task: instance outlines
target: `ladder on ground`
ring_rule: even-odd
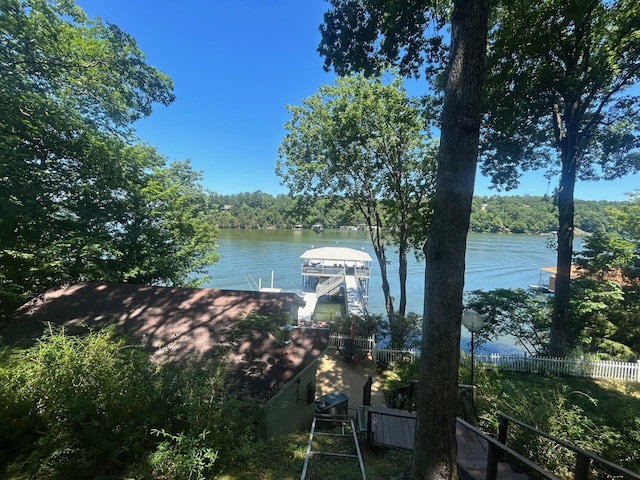
[[[366,474],[353,417],[346,415],[316,415],[313,419],[303,468],[300,480],[306,480],[310,465],[312,469],[315,464],[311,461],[317,456],[333,457],[353,461],[355,471],[356,461],[363,480],[366,480]],[[326,461],[318,463],[326,468]]]

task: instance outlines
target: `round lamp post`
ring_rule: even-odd
[[[473,310],[464,310],[462,317],[462,323],[471,333],[471,376],[472,398],[472,403],[475,396],[474,369],[474,334],[480,331],[484,326],[486,318]]]

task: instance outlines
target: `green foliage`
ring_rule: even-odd
[[[228,332],[228,339],[232,344],[241,341],[253,332],[258,332],[262,337],[273,336],[278,344],[285,345],[290,339],[289,332],[282,328],[290,324],[291,320],[290,315],[284,313],[263,315],[256,312],[251,312],[235,326],[233,331]]]
[[[423,2],[417,5],[400,0],[392,0],[382,3],[371,0],[356,2],[345,0],[330,0],[331,9],[324,14],[324,21],[321,26],[322,40],[318,48],[319,54],[325,58],[324,69],[333,67],[337,74],[344,75],[355,72],[362,72],[368,75],[384,70],[391,63],[398,67],[403,75],[417,77],[424,62],[428,63],[427,73],[430,78],[438,66],[443,64],[446,50],[443,46],[442,37],[435,34],[443,25],[448,16],[446,10],[450,4],[446,2]],[[425,35],[425,30],[434,29],[434,34]]]
[[[206,452],[216,452],[217,456],[214,467],[214,472],[223,471],[231,466],[245,462],[251,455],[253,443],[257,442],[255,427],[262,408],[243,391],[228,391],[228,372],[226,367],[224,351],[212,352],[211,358],[195,358],[186,364],[167,364],[160,368],[160,384],[159,388],[166,407],[165,422],[154,428],[183,439],[179,446],[169,437],[163,438],[166,442],[159,456],[154,456],[157,450],[149,457],[169,461],[171,453],[188,455],[187,447],[193,448],[191,455],[200,457],[204,460]]]
[[[389,392],[401,387],[408,385],[410,382],[415,381],[419,378],[419,362],[407,361],[399,361],[394,363],[392,367],[385,370],[381,376],[381,380],[384,392]]]
[[[359,212],[368,228],[381,272],[383,293],[390,323],[394,320],[394,305],[387,278],[387,242],[398,246],[400,297],[398,311],[404,315],[406,304],[406,256],[409,251],[422,251],[432,207],[431,200],[435,179],[435,144],[430,140],[428,129],[433,120],[431,113],[423,110],[418,102],[408,98],[399,78],[395,77],[388,83],[384,83],[381,77],[371,78],[352,76],[337,79],[335,85],[322,85],[317,93],[303,101],[301,106],[287,106],[292,118],[285,126],[287,132],[280,146],[276,172],[294,195],[333,197],[343,196],[352,208]]]
[[[282,194],[275,196],[258,191],[257,192],[226,195],[210,194],[214,210],[211,214],[219,228],[292,228],[295,224],[300,224],[307,228],[316,223],[322,223],[328,228],[336,228],[364,223],[364,217],[352,209],[345,197],[300,196],[292,197]],[[478,233],[501,233],[505,232],[531,234],[545,233],[557,230],[557,220],[554,205],[550,198],[537,196],[515,196],[474,197],[471,214],[470,231]],[[576,227],[587,232],[594,232],[599,228],[605,228],[610,232],[622,231],[606,214],[609,209],[622,207],[626,203],[618,202],[576,200]],[[229,211],[220,211],[225,204],[231,207]]]
[[[128,473],[140,478],[157,478],[176,479],[201,478],[247,460],[255,440],[255,421],[258,408],[249,401],[232,395],[225,390],[226,372],[222,357],[194,359],[186,364],[177,365],[169,363],[159,367],[152,364],[147,354],[137,347],[128,346],[107,329],[81,338],[69,336],[63,331],[52,331],[34,347],[24,350],[3,347],[0,353],[0,462],[11,474],[42,478],[120,478]]]
[[[493,183],[509,190],[517,185],[520,171],[546,168],[549,178],[559,174],[559,183],[555,192],[555,200],[558,207],[557,248],[558,254],[554,312],[549,350],[552,355],[566,355],[570,291],[570,270],[573,257],[574,211],[574,192],[576,181],[610,180],[640,170],[640,112],[636,107],[640,98],[633,88],[640,80],[640,39],[636,33],[640,28],[640,5],[630,0],[610,1],[550,0],[533,3],[527,0],[514,0],[498,4],[494,10],[488,53],[488,76],[484,102],[485,116],[481,154],[481,170],[492,177]]]
[[[205,440],[209,432],[205,430],[194,437],[183,435],[185,434],[172,435],[163,430],[152,430],[153,434],[163,439],[151,456],[149,462],[152,468],[154,478],[159,480],[172,479],[206,480],[217,458],[217,452],[206,446]]]
[[[512,336],[524,347],[528,354],[533,355],[545,354],[548,344],[550,321],[550,299],[537,293],[521,289],[498,289],[489,291],[482,291],[478,290],[469,292],[466,303],[466,307],[485,316],[486,323],[483,329],[474,336],[479,344],[505,336]]]
[[[375,335],[379,339],[383,334],[384,328],[387,323],[385,319],[383,319],[381,315],[373,315],[369,314],[364,318],[356,317],[356,326],[357,336],[368,338],[372,335]],[[333,318],[329,323],[329,327],[332,332],[344,335],[350,335],[351,330],[352,318],[345,316],[340,318]]]
[[[640,226],[637,220],[640,216],[640,190],[628,194],[629,200],[621,204],[614,206],[607,211],[611,219],[625,235],[625,237],[636,242],[640,242]]]
[[[638,80],[638,56],[629,52],[638,52],[640,43],[635,33],[640,26],[637,3],[625,0],[616,2],[595,1],[591,2],[550,0],[533,4],[524,0],[501,4],[494,11],[494,25],[490,38],[488,86],[485,102],[487,112],[482,171],[491,174],[495,183],[509,188],[517,184],[517,170],[547,167],[553,171],[560,162],[564,168],[564,178],[572,187],[577,177],[570,179],[568,163],[575,161],[577,170],[573,175],[586,180],[611,179],[638,169],[637,149],[639,145],[637,99],[630,89]]]
[[[577,291],[572,302],[572,338],[578,338],[577,347],[596,353],[602,357],[620,359],[630,359],[637,358],[640,352],[640,299],[638,286],[640,259],[640,241],[637,228],[637,209],[639,202],[637,194],[632,194],[630,201],[608,210],[614,232],[599,230],[585,240],[584,248],[577,257],[575,262],[585,273],[585,278],[573,282]]]
[[[608,233],[603,230],[598,230],[585,240],[583,248],[577,256],[575,263],[582,269],[592,278],[603,280],[610,278],[617,278],[622,279],[621,275],[624,275],[634,263],[636,245],[632,242],[621,238],[620,235]]]
[[[624,294],[621,285],[613,281],[593,280],[589,278],[581,278],[572,281],[572,300],[570,306],[570,327],[569,332],[570,346],[574,352],[582,352],[594,354],[600,359],[608,360],[608,359],[624,361],[634,360],[638,357],[633,350],[633,345],[625,345],[629,338],[626,333],[619,331],[619,326],[614,323],[616,316],[612,314],[620,311],[623,304]]]
[[[168,105],[174,98],[171,79],[146,63],[133,38],[115,26],[90,19],[71,1],[0,0],[0,109],[4,112],[0,120],[0,262],[3,270],[0,279],[1,311],[5,313],[57,283],[82,280],[124,281],[178,285],[190,284],[216,257],[212,252],[215,231],[207,213],[209,209],[197,175],[184,161],[165,168],[166,159],[149,146],[137,144],[129,125],[150,113],[154,104]]]
[[[595,280],[587,278],[579,278],[572,281],[572,293],[568,342],[572,355],[589,355],[599,360],[616,360],[625,361],[637,359],[638,337],[640,333],[636,322],[639,307],[636,303],[628,304],[634,296],[624,294],[621,286],[615,282]],[[537,293],[520,289],[497,289],[489,291],[473,291],[468,294],[466,306],[485,316],[486,324],[475,337],[478,344],[493,340],[503,336],[513,336],[525,349],[529,355],[547,355],[550,327],[551,298]]]
[[[3,384],[5,388],[2,412],[7,416],[1,423],[13,426],[1,440],[16,456],[14,465],[38,478],[61,478],[71,476],[78,478],[91,478],[113,471],[121,471],[130,463],[140,460],[141,450],[148,442],[148,432],[152,425],[160,420],[156,415],[158,398],[155,386],[154,371],[145,354],[135,348],[127,347],[122,340],[113,340],[111,329],[82,338],[71,337],[62,332],[51,331],[32,349],[14,352],[13,370],[4,370]]]
[[[394,316],[394,320],[386,324],[381,337],[382,340],[386,339],[388,343],[388,347],[394,349],[411,349],[420,347],[422,331],[422,316],[410,311],[406,316],[396,312]]]
[[[523,422],[601,456],[635,472],[640,465],[640,439],[636,431],[640,414],[640,399],[636,388],[630,385],[627,392],[618,390],[614,385],[576,377],[556,377],[528,374],[514,374],[485,371],[485,375],[478,375],[478,394],[476,404],[483,429],[493,435],[497,434],[497,413],[502,412]],[[571,478],[576,457],[566,449],[559,447],[544,439],[532,435],[511,424],[507,445],[562,478]]]

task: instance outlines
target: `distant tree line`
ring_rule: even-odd
[[[219,228],[291,228],[295,225],[301,225],[305,228],[310,228],[313,224],[320,223],[327,228],[338,228],[342,226],[354,226],[364,222],[362,216],[352,209],[343,197],[320,197],[311,199],[280,194],[275,196],[261,191],[225,195],[211,193],[211,202],[217,211],[212,214]],[[476,196],[473,200],[470,225],[470,231],[477,233],[516,233],[535,234],[549,232],[557,230],[557,209],[551,197],[537,196]],[[575,227],[586,232],[593,232],[599,229],[612,229],[605,212],[607,208],[619,206],[624,202],[576,200]]]
[[[557,212],[557,207],[550,196],[506,196],[474,197],[470,222],[470,230],[479,233],[527,233],[532,234],[556,231],[558,227]],[[593,232],[600,228],[605,228],[608,224],[605,212],[607,208],[618,206],[622,202],[576,200],[575,219],[575,227],[586,232]]]

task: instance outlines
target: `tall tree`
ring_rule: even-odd
[[[303,106],[288,106],[292,118],[285,126],[288,132],[281,144],[276,170],[293,194],[344,196],[365,218],[382,275],[382,286],[389,322],[395,321],[395,311],[387,274],[387,242],[397,245],[399,258],[400,296],[399,314],[405,315],[406,301],[407,254],[413,248],[420,248],[425,238],[426,220],[430,214],[430,196],[433,186],[434,164],[433,148],[425,131],[428,120],[417,102],[408,98],[398,77],[386,85],[380,78],[368,79],[361,76],[338,78],[336,85],[320,87],[319,92],[303,101]]]
[[[549,354],[562,357],[567,351],[567,328],[569,324],[570,274],[573,252],[574,206],[574,189],[577,180],[607,180],[640,170],[640,96],[628,94],[629,88],[638,82],[640,75],[640,4],[632,0],[546,0],[533,3],[527,0],[516,0],[500,4],[495,13],[495,24],[490,38],[489,75],[486,99],[486,128],[484,132],[483,171],[492,175],[494,182],[510,188],[516,185],[519,171],[546,166],[559,170],[560,178],[555,197],[558,209],[557,267],[555,300]]]
[[[193,170],[189,161],[174,162],[165,167],[166,159],[149,146],[136,145],[125,149],[122,155],[126,157],[127,174],[117,195],[100,207],[109,212],[108,218],[94,216],[103,233],[103,241],[95,242],[95,255],[92,260],[98,268],[88,280],[107,280],[117,282],[179,286],[195,286],[206,278],[206,268],[217,260],[215,249],[216,228],[213,219],[213,207],[210,196],[201,185],[201,173]],[[84,270],[82,274],[85,278],[92,274]]]
[[[164,168],[165,159],[149,147],[137,145],[131,129],[132,122],[151,113],[154,103],[168,105],[174,99],[172,81],[164,74],[147,64],[134,39],[114,25],[90,19],[71,0],[0,0],[0,197],[0,303],[3,312],[56,283],[72,280],[124,280],[160,283],[187,283],[191,281],[189,268],[200,269],[203,260],[214,258],[202,250],[212,247],[213,229],[202,227],[202,209],[191,202],[204,202],[196,174],[180,166]],[[147,226],[145,234],[133,235],[133,229],[143,216]],[[134,251],[145,257],[128,262]],[[159,183],[163,192],[154,191],[152,186]]]
[[[476,167],[480,121],[480,105],[485,70],[488,0],[459,0],[454,2],[451,17],[451,48],[446,71],[434,208],[425,248],[426,258],[424,311],[418,416],[415,450],[412,472],[412,479],[450,479],[457,478],[455,424],[455,404],[457,389],[466,243]],[[430,11],[431,2],[332,0],[333,10],[326,14],[320,51],[327,56],[326,66],[333,64],[339,69],[374,69],[379,60],[397,61],[405,73],[416,73],[423,60],[432,56],[431,47],[439,44],[439,39],[426,36],[425,31],[431,20]]]

